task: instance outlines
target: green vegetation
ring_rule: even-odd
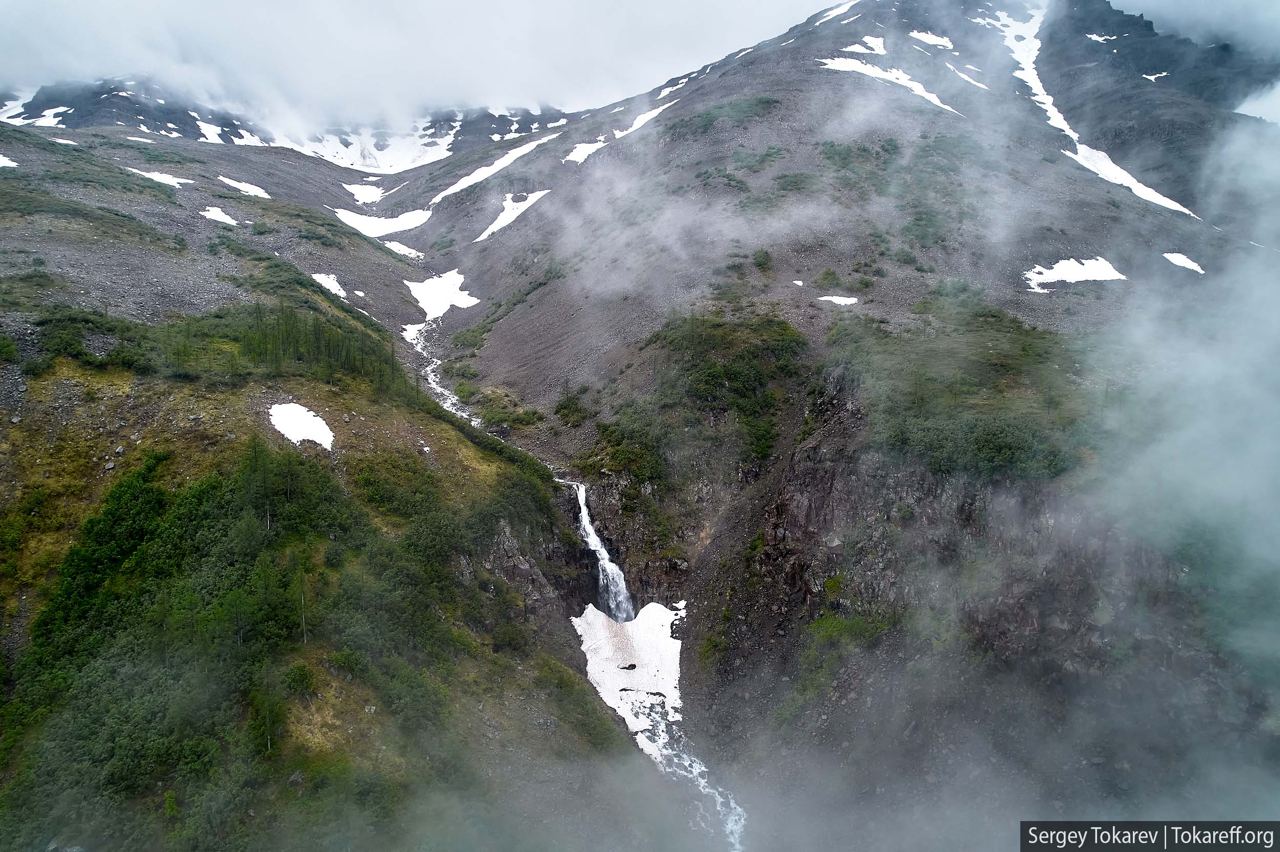
[[[42,268],[34,268],[29,271],[0,277],[0,308],[11,310],[28,310],[38,305],[49,292],[59,289],[63,286],[63,282],[46,271]]]
[[[735,170],[743,170],[752,173],[759,173],[776,161],[786,156],[786,149],[771,145],[759,152],[752,152],[742,148],[736,149],[733,153],[733,162]]]
[[[533,293],[552,282],[566,277],[568,270],[564,263],[551,256],[539,273],[534,276],[523,288],[504,301],[494,304],[483,319],[474,326],[456,333],[452,339],[453,344],[459,348],[474,351],[482,348],[491,330],[503,319],[518,307],[526,302]],[[529,269],[518,265],[516,272],[525,274]]]
[[[899,173],[895,190],[899,198],[899,207],[907,218],[901,235],[920,248],[926,249],[946,241],[954,225],[968,217],[970,213],[962,172],[966,165],[986,166],[989,155],[976,143],[967,137],[938,134],[917,145],[905,167]]]
[[[587,407],[582,399],[587,391],[586,385],[571,393],[566,392],[556,404],[554,412],[564,424],[572,428],[580,426],[597,413],[593,410]]]
[[[873,194],[884,194],[889,188],[892,167],[896,164],[899,152],[898,142],[889,137],[874,146],[865,143],[847,144],[825,141],[821,143],[820,150],[825,164],[836,172],[834,179],[837,187],[852,192],[864,199]]]
[[[471,404],[484,424],[490,427],[522,427],[534,425],[543,419],[543,414],[536,409],[522,406],[509,394],[495,388],[487,388],[472,395]]]
[[[79,202],[59,198],[44,190],[18,180],[0,178],[0,224],[13,219],[28,219],[45,216],[58,219],[64,223],[63,233],[72,238],[76,234],[76,225],[102,238],[132,242],[176,252],[184,251],[187,243],[179,236],[169,236],[129,215],[103,207],[95,207]]]
[[[6,676],[9,685],[0,709],[0,833],[17,846],[44,844],[50,835],[132,845],[197,849],[237,847],[304,802],[304,835],[323,839],[352,807],[384,823],[411,792],[397,767],[365,762],[353,773],[355,755],[320,746],[305,733],[316,700],[375,738],[414,763],[413,786],[479,792],[454,732],[455,681],[461,669],[500,667],[530,647],[517,596],[498,578],[483,573],[465,582],[450,566],[458,558],[481,556],[504,518],[520,536],[546,530],[550,514],[545,483],[515,468],[505,468],[492,486],[460,496],[419,459],[372,456],[353,459],[355,489],[349,494],[321,464],[292,451],[273,452],[255,440],[231,464],[185,486],[161,485],[166,458],[153,454],[117,482],[56,567],[56,581],[32,626],[30,642]],[[555,662],[540,657],[537,668],[566,733],[556,739],[566,749],[576,738],[587,749],[613,749],[621,738],[579,678]],[[293,776],[303,779],[306,797],[280,796]],[[394,534],[371,522],[371,513],[396,521]],[[369,718],[362,704],[376,704],[380,715]]]
[[[1070,469],[1083,451],[1084,392],[1070,370],[1074,359],[1065,342],[1054,334],[1031,328],[981,300],[981,294],[959,282],[938,289],[916,309],[925,323],[920,329],[893,334],[864,319],[841,320],[832,330],[830,369],[858,394],[868,411],[874,439],[882,447],[921,457],[936,472],[970,472],[985,476],[1052,477]]]
[[[825,289],[843,289],[845,285],[843,280],[839,274],[832,268],[826,268],[820,273],[815,282],[818,287]]]
[[[838,672],[853,651],[872,647],[881,637],[900,623],[902,614],[885,608],[870,608],[865,611],[845,615],[832,611],[821,614],[807,625],[808,643],[798,662],[799,674],[792,692],[779,708],[776,719],[781,723],[789,722],[809,704],[830,689]]]
[[[0,128],[0,145],[8,151],[27,149],[40,152],[41,160],[46,164],[34,174],[27,169],[7,170],[0,174],[0,182],[10,185],[21,186],[34,191],[46,189],[46,184],[67,184],[101,191],[146,196],[162,201],[173,202],[176,197],[172,188],[133,173],[93,154],[83,148],[57,144],[34,132],[6,125]],[[140,150],[153,147],[128,145],[144,156],[158,152]]]
[[[15,362],[18,358],[18,350],[15,342],[8,335],[0,334],[0,363],[8,363]]]
[[[752,255],[752,262],[756,269],[763,273],[767,274],[771,272],[773,267],[772,255],[766,249],[759,249]]]
[[[744,458],[755,461],[766,459],[772,452],[777,435],[775,416],[779,400],[774,384],[797,374],[800,368],[797,357],[806,347],[806,339],[783,319],[766,315],[737,320],[716,316],[694,316],[670,322],[655,337],[656,342],[675,356],[680,375],[679,384],[685,402],[700,411],[734,411],[744,438]]]
[[[667,136],[672,139],[686,138],[706,135],[721,121],[736,127],[743,127],[767,116],[780,105],[780,101],[774,98],[762,96],[726,101],[700,113],[673,122],[667,129]]]
[[[711,187],[718,182],[731,189],[740,192],[750,192],[750,187],[746,182],[723,167],[718,167],[710,169],[705,169],[695,173],[695,178],[699,180],[703,187]]]

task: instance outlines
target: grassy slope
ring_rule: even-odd
[[[241,260],[240,284],[263,301],[151,327],[57,305],[62,278],[41,264],[0,281],[5,309],[35,325],[40,352],[21,361],[29,387],[19,420],[0,430],[0,473],[14,496],[0,508],[0,600],[5,608],[4,665],[0,672],[0,848],[44,847],[51,839],[101,848],[293,848],[331,842],[417,847],[425,834],[444,846],[550,847],[499,805],[520,783],[495,773],[493,762],[593,761],[626,742],[583,678],[543,649],[553,646],[531,632],[519,594],[486,567],[495,537],[509,527],[526,557],[539,565],[544,543],[563,533],[549,499],[549,474],[539,463],[446,414],[403,375],[386,332],[323,292],[294,267],[250,247],[222,240],[215,248]],[[181,251],[181,246],[116,212],[60,198],[57,185],[78,184],[120,199],[154,185],[23,133],[17,141],[55,161],[41,177],[3,182],[0,216],[57,218],[70,238],[81,227],[103,237]],[[323,416],[335,433],[334,453],[288,445],[266,422],[267,407],[293,397]]]

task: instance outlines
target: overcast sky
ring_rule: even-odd
[[[330,121],[345,123],[407,119],[422,106],[553,104],[570,110],[591,107],[647,90],[666,79],[778,34],[827,5],[821,0],[527,0],[174,0],[0,0],[0,86],[33,87],[52,80],[147,74],[216,105],[239,108],[280,128],[296,120],[299,129]],[[1115,0],[1116,6],[1154,18],[1159,29],[1204,37],[1225,37],[1275,53],[1280,42],[1280,0]]]
[[[31,0],[0,0],[0,84],[32,86],[52,80],[148,74],[218,100],[278,112],[294,110],[310,120],[367,120],[379,113],[425,105],[532,105],[539,102],[581,109],[646,91],[667,78],[777,34],[824,7],[824,0],[488,0],[479,3],[454,0]]]

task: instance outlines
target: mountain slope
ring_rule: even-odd
[[[21,717],[6,758],[6,813],[22,843],[121,845],[130,830],[176,846],[201,845],[199,825],[218,826],[217,842],[270,846],[265,824],[359,803],[314,831],[410,846],[437,829],[485,828],[441,843],[508,849],[532,819],[528,848],[583,847],[607,825],[619,847],[720,848],[720,827],[654,819],[622,799],[630,789],[660,812],[695,809],[688,791],[631,758],[610,711],[589,695],[569,617],[601,598],[595,565],[573,533],[573,498],[516,447],[589,484],[589,508],[638,605],[688,603],[678,629],[684,731],[717,784],[746,809],[745,848],[822,848],[855,836],[872,847],[935,848],[942,839],[985,849],[1026,817],[1262,814],[1275,783],[1274,677],[1238,634],[1268,619],[1267,595],[1246,607],[1234,582],[1268,559],[1231,550],[1237,504],[1170,492],[1134,460],[1224,414],[1191,404],[1169,417],[1150,385],[1201,400],[1208,370],[1189,369],[1184,383],[1153,384],[1203,318],[1239,309],[1241,286],[1267,267],[1274,227],[1230,142],[1274,140],[1274,128],[1231,109],[1278,73],[1275,63],[1165,35],[1097,0],[1037,9],[1011,4],[854,0],[623,102],[580,113],[432,113],[407,135],[345,129],[294,141],[147,83],[48,87],[0,114],[0,297],[11,351],[0,368],[6,423],[5,477],[16,496],[6,583],[6,711]],[[263,559],[313,623],[274,613],[265,639],[212,678],[240,690],[196,726],[223,745],[216,771],[190,777],[171,744],[139,746],[127,783],[83,768],[112,748],[76,730],[108,715],[91,684],[126,702],[130,643],[176,642],[173,659],[145,658],[158,677],[227,648],[183,644],[182,618],[226,619],[215,569],[185,555],[155,588],[137,589],[129,557],[111,561],[110,607],[142,607],[120,634],[99,635],[100,612],[78,613],[64,700],[31,683],[79,550],[94,544],[85,518],[117,510],[125,488],[146,489],[164,508],[215,499],[256,519],[249,469],[304,471],[301,515],[226,564],[249,580]],[[290,396],[321,414],[334,433],[334,452],[296,451],[269,426],[269,406]],[[117,442],[134,433],[172,458],[112,466]],[[21,807],[53,792],[93,807],[31,821]],[[169,508],[144,521],[144,546],[176,547]],[[78,769],[58,775],[54,751],[62,742],[88,743]],[[263,695],[271,698],[280,752],[261,744]],[[1231,764],[1243,768],[1224,796],[1206,796]],[[298,692],[284,680],[299,664],[317,681]],[[110,807],[123,799],[137,820],[120,829]],[[1211,460],[1236,447],[1188,443]],[[344,669],[348,649],[376,662]],[[398,677],[431,695],[405,698]],[[463,801],[440,796],[461,777]],[[238,535],[210,522],[207,538]]]

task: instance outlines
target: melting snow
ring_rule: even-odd
[[[963,80],[975,86],[988,91],[988,86],[978,81],[956,68],[949,62],[946,62],[947,67]]]
[[[383,244],[394,252],[413,259],[420,259],[425,256],[423,252],[414,249],[397,241],[385,241]]]
[[[393,174],[439,161],[451,155],[451,147],[461,126],[461,114],[457,113],[447,133],[440,136],[429,136],[430,127],[420,122],[414,132],[403,134],[389,134],[367,128],[330,134],[303,140],[293,139],[284,134],[274,134],[273,146],[287,148],[343,166],[374,174]]]
[[[431,202],[431,206],[437,204],[440,200],[463,190],[484,180],[500,171],[539,146],[558,137],[561,133],[554,133],[543,137],[534,139],[508,152],[490,165],[479,168],[436,195]]]
[[[797,286],[803,287],[803,281],[799,280],[794,280],[793,283]]]
[[[199,120],[199,116],[194,113],[189,113],[197,119],[196,123],[202,135],[201,139],[196,141],[215,144],[223,144],[221,137],[222,130],[219,126]]]
[[[194,183],[194,180],[176,177],[162,172],[146,172],[130,167],[128,170],[157,182],[168,185],[175,188],[179,188],[183,184],[187,184]]]
[[[788,45],[792,43],[797,39],[793,38],[789,40],[788,41],[782,42],[780,46],[784,46]]]
[[[1199,264],[1183,254],[1179,253],[1164,253],[1163,257],[1174,265],[1188,269],[1203,275],[1205,271]]]
[[[406,185],[402,184],[391,190],[385,190],[380,187],[362,183],[358,184],[343,184],[343,188],[352,194],[358,204],[362,205],[375,203]]]
[[[900,69],[885,70],[857,59],[842,57],[819,60],[825,68],[840,71],[853,71],[904,87],[914,94],[941,108],[959,115],[958,111],[947,105]]]
[[[220,207],[214,207],[210,206],[201,211],[201,215],[210,220],[224,224],[234,226],[238,224],[236,220],[223,211]]]
[[[584,162],[592,153],[604,147],[608,144],[604,136],[598,136],[596,142],[592,143],[580,143],[576,144],[570,153],[561,162],[574,162],[580,164]]]
[[[844,306],[856,304],[859,300],[855,297],[829,296],[819,297],[818,301],[823,301],[830,302],[834,304]]]
[[[272,198],[266,191],[259,187],[249,183],[237,181],[223,176],[219,176],[218,180],[236,189],[244,195],[266,199]]]
[[[1169,75],[1169,72],[1159,72],[1159,73],[1148,75],[1145,74],[1141,76],[1149,81],[1154,82],[1161,78]]]
[[[273,426],[290,441],[297,445],[307,439],[322,446],[327,450],[331,450],[334,436],[331,430],[323,419],[307,408],[296,403],[274,404],[270,410],[270,419]]]
[[[472,242],[480,242],[515,221],[522,213],[547,194],[551,190],[542,190],[527,194],[524,200],[517,202],[513,200],[513,194],[506,194],[503,203],[503,210],[489,227],[477,238]]]
[[[755,48],[747,48],[734,56],[734,60],[740,58],[748,53],[752,52]]]
[[[1037,9],[1026,22],[1016,21],[1003,11],[997,12],[997,19],[970,19],[975,23],[997,29],[1002,33],[1004,42],[1019,67],[1014,72],[1015,77],[1026,82],[1031,91],[1031,97],[1046,113],[1048,123],[1068,136],[1076,145],[1076,152],[1062,152],[1103,179],[1127,188],[1137,196],[1152,203],[1197,218],[1191,211],[1140,182],[1135,177],[1113,162],[1106,153],[1082,144],[1078,134],[1073,130],[1044,87],[1039,77],[1035,64],[1041,45],[1038,34],[1045,17],[1045,9]]]
[[[1108,41],[1117,39],[1119,37],[1112,35],[1103,35],[1090,33],[1086,34],[1086,38],[1099,43],[1105,43]]]
[[[444,315],[450,307],[466,308],[478,304],[479,300],[463,290],[464,276],[457,268],[441,275],[429,278],[421,282],[404,282],[424,312],[429,323]],[[405,339],[412,341],[425,324],[413,326],[404,326]],[[414,334],[409,334],[409,329],[415,329]]]
[[[568,122],[568,118],[562,118],[556,121],[550,122],[547,124],[547,128],[553,128],[565,125]]]
[[[78,143],[72,140],[60,138],[56,138],[51,139],[56,143],[67,145],[78,146]]]
[[[615,139],[620,139],[634,132],[642,127],[662,112],[680,101],[676,99],[647,112],[643,113],[635,118],[633,122],[629,128],[625,130],[614,130],[613,132]]]
[[[886,51],[884,45],[885,40],[881,37],[864,36],[862,41],[866,44],[857,44],[842,49],[845,51],[865,54],[886,55]]]
[[[941,47],[947,50],[953,50],[954,46],[949,38],[933,34],[926,31],[913,31],[909,33],[910,37],[929,45],[937,47]]]
[[[126,136],[125,138],[130,141],[133,141],[148,144],[155,144],[155,141],[146,138],[133,136]]]
[[[16,168],[18,164],[11,159],[1,154],[0,155],[0,168],[5,167]]]
[[[674,85],[663,88],[657,98],[657,100],[661,100],[673,92],[683,87],[687,83],[690,78],[686,77],[681,79]]]
[[[813,25],[816,27],[821,25],[848,12],[860,0],[850,0],[850,1],[830,9]]]
[[[346,298],[346,292],[337,281],[336,276],[332,274],[312,274],[311,276],[314,281],[326,290],[335,295],[345,300]]]
[[[333,211],[343,223],[356,230],[367,237],[376,238],[416,228],[426,223],[431,215],[431,210],[414,210],[389,218],[366,215],[343,209],[337,209]]]
[[[1041,286],[1046,283],[1062,282],[1073,283],[1085,281],[1102,281],[1127,280],[1125,276],[1116,270],[1109,261],[1100,256],[1089,260],[1064,259],[1048,269],[1038,265],[1022,275],[1028,286],[1028,292],[1047,293],[1054,291]]]
[[[680,601],[669,608],[651,601],[631,620],[619,623],[590,604],[580,617],[570,619],[582,640],[582,648],[587,660],[587,676],[604,702],[622,718],[641,750],[665,772],[691,782],[714,808],[732,852],[741,852],[746,815],[729,794],[711,785],[707,766],[693,754],[678,725],[682,706],[679,686],[680,641],[673,636],[674,627],[685,618],[685,601]],[[712,831],[705,809],[702,814],[702,826]]]

